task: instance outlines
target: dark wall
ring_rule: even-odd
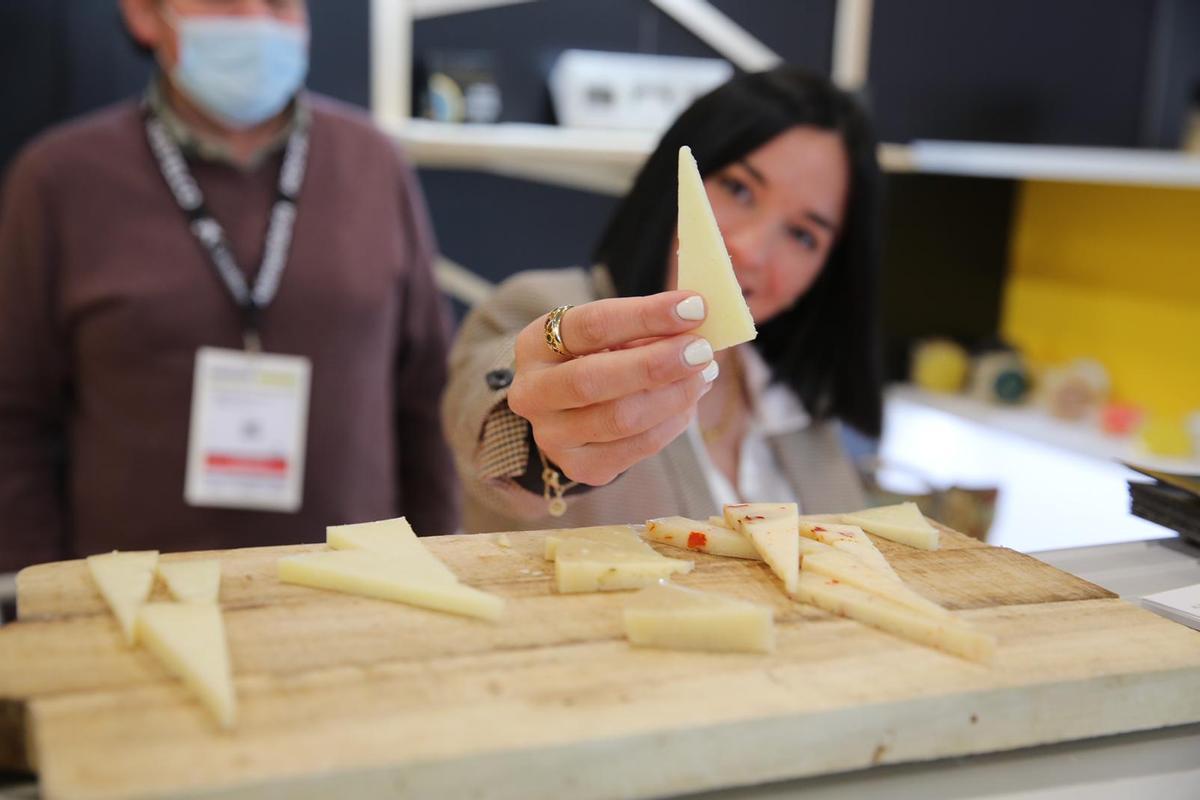
[[[880,130],[885,140],[903,142],[921,138],[1088,145],[1134,146],[1140,144],[1155,2],[1104,0],[877,0],[870,58],[870,84]]]
[[[1143,140],[1152,147],[1175,148],[1180,146],[1187,115],[1193,104],[1200,105],[1200,0],[1160,0],[1156,5],[1154,21],[1154,45],[1147,88],[1148,98],[1148,111],[1143,128]]]
[[[882,285],[882,323],[886,336],[886,358],[889,377],[898,379],[907,376],[911,344],[922,337],[947,336],[971,346],[994,339],[999,330],[1002,292],[1007,269],[1016,184],[1012,181],[936,175],[900,174],[887,176],[884,209],[884,265]]]

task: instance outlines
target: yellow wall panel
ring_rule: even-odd
[[[1030,182],[1021,187],[1013,233],[1010,273],[1005,298],[1001,330],[1038,364],[1053,364],[1079,357],[1097,358],[1109,369],[1117,399],[1140,404],[1157,413],[1179,414],[1200,408],[1200,191]]]

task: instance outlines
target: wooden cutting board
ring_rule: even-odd
[[[779,647],[773,655],[702,654],[633,649],[623,639],[620,614],[626,593],[557,596],[552,587],[553,565],[541,560],[543,532],[431,537],[425,543],[468,583],[509,598],[507,617],[496,624],[278,583],[273,564],[280,555],[322,548],[318,545],[166,555],[164,560],[218,557],[222,564],[222,600],[240,703],[240,723],[233,733],[220,733],[197,703],[144,652],[127,649],[80,560],[32,567],[18,576],[18,622],[0,629],[0,763],[32,765],[46,798],[241,797],[397,797],[562,798],[650,797],[1161,727],[1200,721],[1200,634],[1116,599],[1111,593],[1024,555],[946,532],[941,551],[924,552],[876,540],[909,585],[999,637],[998,656],[984,667],[791,602],[762,563],[693,554],[697,569],[676,582],[771,605],[776,611]]]

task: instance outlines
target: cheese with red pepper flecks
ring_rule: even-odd
[[[722,556],[758,560],[762,559],[754,546],[745,536],[726,527],[677,516],[646,520],[646,537],[657,542],[684,549]]]

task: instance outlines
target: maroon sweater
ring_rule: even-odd
[[[206,253],[190,233],[148,149],[138,105],[131,101],[51,131],[27,148],[10,169],[0,200],[0,572],[47,560],[117,549],[175,550],[321,541],[325,525],[373,520],[405,513],[420,533],[452,533],[459,523],[452,463],[441,432],[436,404],[445,379],[446,316],[430,272],[434,244],[417,182],[395,148],[362,114],[311,95],[312,123],[308,171],[299,197],[294,239],[277,297],[264,313],[261,329],[265,351],[308,356],[313,365],[303,504],[296,514],[189,507],[183,497],[194,357],[199,346],[241,348],[238,312]],[[225,226],[239,264],[250,274],[259,266],[282,155],[278,152],[252,171],[195,159],[189,163],[214,216]]]

